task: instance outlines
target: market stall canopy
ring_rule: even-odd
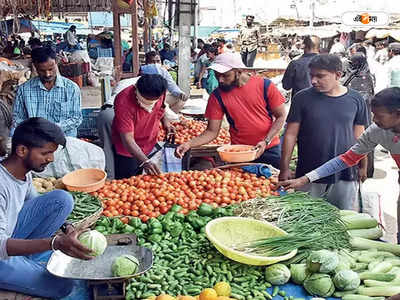
[[[22,33],[34,31],[35,32],[39,32],[37,28],[35,26],[31,21],[31,20],[23,18],[19,18],[17,19],[11,19],[5,20],[0,22],[0,32],[5,33],[5,35],[17,34]]]
[[[32,21],[33,25],[37,28],[38,32],[49,35],[56,33],[60,33],[62,34],[66,32],[70,27],[70,26],[75,25],[76,27],[76,31],[78,35],[85,35],[93,33],[94,34],[101,32],[102,31],[95,31],[89,28],[87,25],[79,23],[74,23],[56,22],[34,21]]]
[[[274,34],[281,35],[285,34],[289,35],[293,35],[295,34],[299,36],[314,35],[315,35],[321,38],[329,38],[333,37],[337,35],[341,32],[345,30],[345,28],[342,28],[336,25],[327,25],[329,26],[313,27],[314,28],[306,27],[295,27],[279,28],[275,28],[273,32]]]
[[[198,37],[201,38],[207,38],[213,33],[220,29],[222,27],[216,26],[199,26],[198,29]],[[194,33],[194,28],[192,25],[191,30],[191,34],[193,37]]]
[[[391,37],[396,40],[400,41],[400,28],[398,29],[374,29],[376,28],[372,29],[366,34],[366,38],[369,39],[374,38],[381,39],[389,37]]]
[[[53,13],[80,12],[99,11],[111,11],[112,7],[112,0],[82,0],[78,1],[72,0],[38,0],[34,1],[18,0],[9,1],[5,0],[0,0],[0,16],[15,15],[28,15],[32,17],[50,17],[52,12]]]

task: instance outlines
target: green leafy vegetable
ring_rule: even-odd
[[[103,254],[107,246],[107,240],[105,236],[101,233],[95,230],[90,230],[92,231],[87,231],[82,233],[79,237],[79,240],[83,245],[92,250],[92,251],[91,255],[96,256]]]
[[[335,289],[334,285],[329,275],[327,274],[315,273],[305,279],[304,283],[304,287],[308,293],[314,296],[327,297],[329,297],[334,293]]]
[[[315,251],[311,252],[311,253],[307,259],[307,267],[310,272],[315,273],[329,273],[335,270],[339,263],[339,258],[337,254],[333,252],[326,250],[318,250],[320,251]]]
[[[131,255],[124,255],[117,257],[114,261],[112,265],[112,273],[114,277],[122,277],[132,275],[136,273],[138,269],[139,263],[138,259],[135,257]]]
[[[350,270],[344,270],[338,272],[333,279],[334,284],[337,289],[344,291],[348,291],[356,289],[360,286],[360,279],[359,274],[355,272]]]
[[[274,264],[274,265],[267,267],[265,271],[265,277],[266,281],[267,281],[273,285],[282,285],[288,282],[290,278],[291,274],[290,271],[286,265],[282,264]]]

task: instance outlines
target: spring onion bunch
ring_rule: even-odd
[[[273,196],[265,198],[258,198],[242,203],[236,213],[238,216],[247,217],[252,217],[261,220],[267,221],[286,231],[289,235],[273,237],[239,244],[234,247],[240,251],[252,253],[259,255],[279,256],[284,255],[296,249],[300,251],[312,251],[326,249],[334,250],[337,249],[350,249],[350,237],[347,231],[345,223],[341,220],[339,210],[322,198],[313,198],[308,193],[296,192],[282,196]]]

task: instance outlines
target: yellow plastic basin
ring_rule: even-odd
[[[250,254],[239,251],[233,249],[233,246],[238,244],[252,241],[260,239],[278,236],[282,236],[288,233],[269,223],[249,218],[237,217],[225,217],[211,220],[206,226],[206,234],[211,243],[215,246],[217,250],[227,257],[238,262],[250,265],[268,265],[289,259],[296,255],[297,249],[283,256],[272,257]]]

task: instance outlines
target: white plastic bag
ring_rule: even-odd
[[[384,224],[383,213],[382,209],[381,198],[379,194],[375,192],[368,192],[363,189],[363,184],[360,184],[360,209],[362,213],[365,213],[376,219],[379,223],[383,225]]]
[[[61,145],[54,154],[54,161],[48,165],[44,172],[37,173],[33,173],[40,177],[50,177],[61,178],[66,174],[75,170],[83,168],[96,168],[104,170],[105,166],[105,156],[103,151],[100,147],[73,137],[67,137],[66,147],[64,149]]]

